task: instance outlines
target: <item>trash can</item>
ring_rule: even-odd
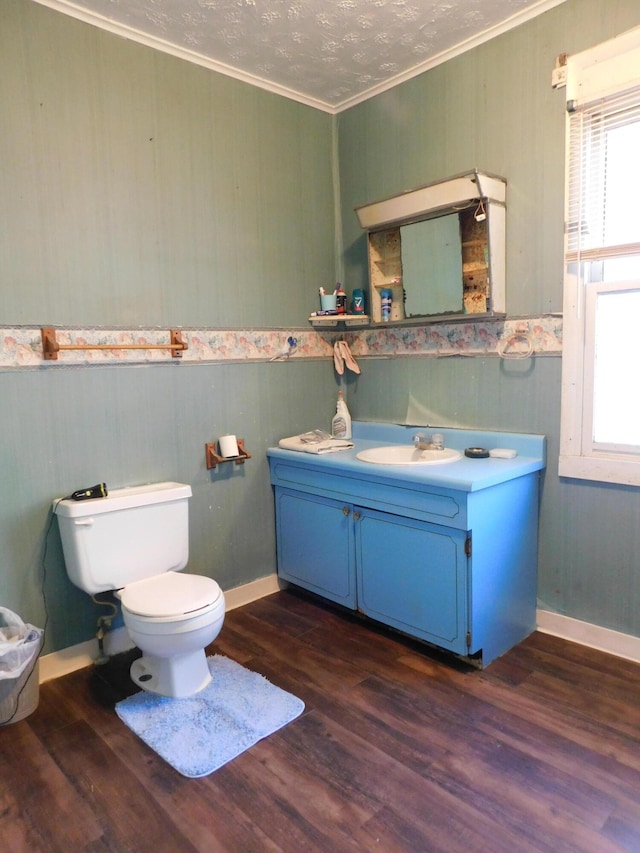
[[[43,630],[26,623],[14,612],[6,608],[0,607],[0,726],[19,721],[29,715],[37,708],[39,699],[39,671],[38,660],[43,634]]]

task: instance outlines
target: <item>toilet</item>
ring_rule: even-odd
[[[192,493],[190,486],[172,482],[163,482],[138,487],[110,490],[107,497],[77,501],[67,498],[54,502],[54,511],[57,515],[67,573],[73,584],[91,595],[112,590],[121,601],[124,624],[131,639],[144,655],[131,665],[131,679],[143,690],[169,697],[192,697],[211,682],[204,648],[219,635],[224,620],[225,602],[223,593],[215,581],[207,577],[181,572],[188,562],[188,501]]]

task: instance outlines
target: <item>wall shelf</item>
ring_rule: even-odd
[[[368,325],[370,321],[369,315],[357,314],[353,315],[343,314],[337,314],[335,315],[320,315],[322,316],[312,315],[309,318],[309,323],[314,327],[339,327],[361,326]]]

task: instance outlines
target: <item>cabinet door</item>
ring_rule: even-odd
[[[284,579],[336,602],[355,609],[356,604],[352,514],[350,505],[340,502],[299,492],[276,489],[276,523],[278,574]]]
[[[358,596],[358,608],[367,615],[411,635],[428,641],[459,654],[467,654],[466,639],[468,619],[467,594],[467,558],[465,554],[466,532],[371,510],[356,508],[355,532]]]

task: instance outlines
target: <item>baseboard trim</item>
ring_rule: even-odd
[[[94,639],[65,649],[42,656],[39,665],[39,682],[43,683],[49,680],[60,677],[92,664],[98,656],[98,641]]]
[[[99,655],[98,640],[94,639],[40,657],[39,674],[39,682],[42,683],[65,675],[93,664]],[[278,591],[281,587],[276,573],[264,577],[225,591],[225,607],[228,611],[247,604]],[[131,649],[133,645],[124,627],[119,627],[107,633],[103,644],[106,655],[113,655]]]
[[[226,591],[225,596],[226,610],[231,610],[279,591],[284,585],[279,580],[277,574],[274,573]]]
[[[635,662],[640,664],[640,637],[629,635],[559,614],[544,610],[537,610],[537,630],[564,639],[625,659]]]
[[[549,611],[538,609],[536,616],[537,630],[564,639],[640,664],[640,637],[629,635]],[[93,639],[44,656],[40,658],[39,677],[40,683],[65,675],[92,664],[98,657],[98,641]],[[282,587],[275,573],[225,591],[226,610],[231,610],[279,591]],[[132,648],[132,644],[125,629],[121,627],[109,632],[105,638],[105,652],[111,656]]]

